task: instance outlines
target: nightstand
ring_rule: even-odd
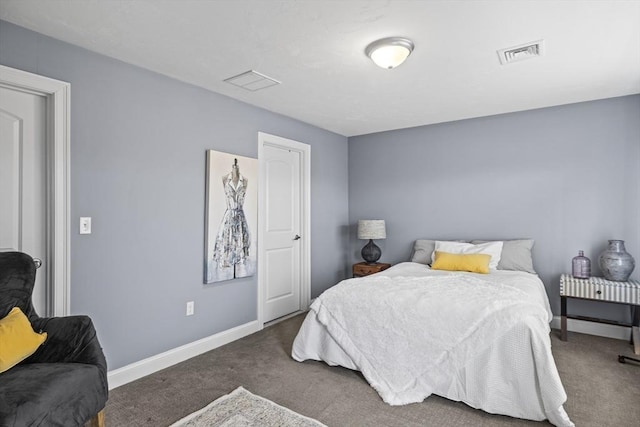
[[[385,270],[392,266],[390,265],[392,264],[382,263],[369,264],[365,262],[361,262],[356,264],[353,264],[352,269],[353,277],[362,277],[377,273]]]
[[[560,279],[561,313],[561,338],[563,342],[567,340],[567,318],[625,326],[632,326],[631,342],[634,346],[634,354],[640,354],[640,282],[633,280],[622,282],[612,281],[597,277],[591,277],[587,279],[578,279],[569,274],[563,274]],[[572,316],[567,314],[567,298],[572,298],[592,300],[630,305],[633,309],[633,319],[631,324],[581,316]]]

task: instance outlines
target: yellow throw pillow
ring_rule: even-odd
[[[445,252],[436,251],[434,254],[434,261],[431,268],[435,270],[463,271],[487,274],[489,273],[489,264],[492,256],[488,254],[456,254]]]
[[[40,333],[35,333],[29,321],[20,308],[14,307],[7,316],[0,320],[0,373],[5,372],[34,353],[47,337],[46,332]]]

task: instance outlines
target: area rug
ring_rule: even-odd
[[[229,427],[274,427],[278,426],[305,427],[326,427],[325,425],[311,418],[306,417],[266,399],[251,393],[242,387],[238,387],[231,393],[219,398],[203,408],[174,423],[171,427],[210,427],[214,426]]]

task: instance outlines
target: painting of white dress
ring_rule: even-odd
[[[255,275],[256,261],[257,212],[257,160],[250,158],[212,150],[207,150],[206,203],[206,238],[204,283],[212,283]]]

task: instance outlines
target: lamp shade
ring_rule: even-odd
[[[408,39],[400,37],[391,37],[375,41],[365,48],[366,55],[370,57],[375,64],[382,68],[388,69],[392,69],[403,63],[413,50],[414,46],[413,42]]]
[[[357,235],[358,239],[386,239],[386,229],[384,220],[358,220],[358,228]]]

